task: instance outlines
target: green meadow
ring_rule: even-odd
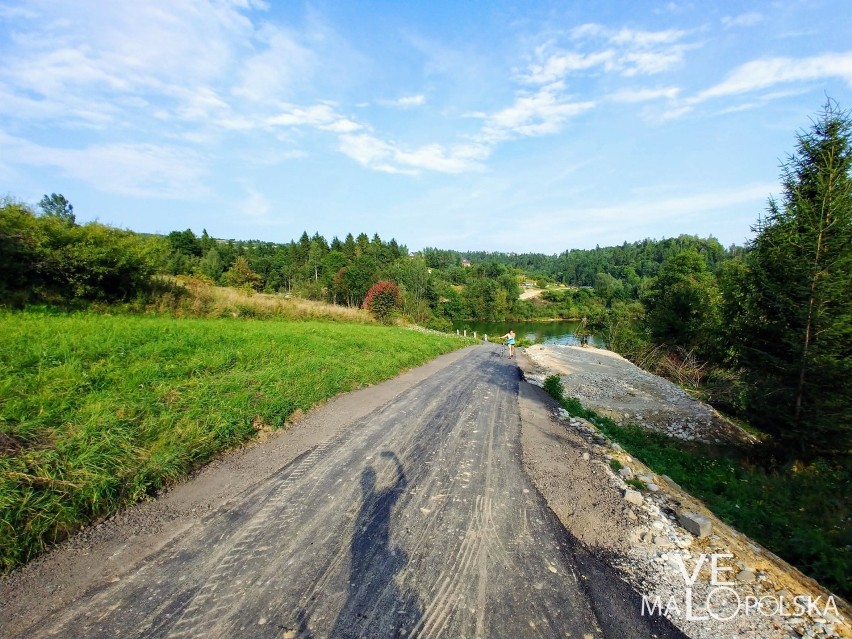
[[[335,394],[373,384],[468,343],[457,338],[377,325],[304,321],[213,319],[180,319],[157,316],[27,313],[0,313],[0,567],[8,571],[85,524],[156,493],[222,451],[252,438],[260,430],[282,427],[295,412],[306,410]]]

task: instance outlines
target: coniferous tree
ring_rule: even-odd
[[[73,212],[74,208],[72,204],[61,194],[53,193],[49,196],[45,194],[39,203],[39,207],[45,215],[58,218],[71,225],[75,225],[75,216]]]
[[[740,309],[743,331],[738,349],[741,363],[751,372],[750,410],[764,426],[797,453],[848,453],[852,442],[852,268],[852,121],[830,101],[811,129],[798,135],[797,151],[789,157],[782,170],[783,194],[780,201],[770,200],[767,215],[758,223],[748,260],[746,289]]]

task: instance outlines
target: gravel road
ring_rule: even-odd
[[[519,371],[512,361],[499,357],[499,349],[486,345],[456,353],[404,382],[360,391],[360,398],[330,405],[305,421],[323,432],[314,446],[304,426],[290,437],[303,438],[304,453],[276,469],[267,452],[255,471],[243,461],[233,480],[240,489],[203,516],[163,517],[168,534],[157,543],[142,535],[93,541],[84,553],[72,544],[4,582],[0,597],[8,600],[0,614],[0,623],[25,637],[576,637],[683,637],[666,619],[641,617],[637,594],[563,528],[524,473],[520,451]],[[74,562],[86,564],[97,576],[46,596],[44,587],[53,571],[82,571]],[[46,612],[39,618],[26,617],[27,597]],[[256,447],[286,450],[286,432],[277,441]],[[195,481],[224,482],[222,472]],[[128,546],[147,544],[145,552],[128,552]],[[39,593],[57,604],[36,602]]]

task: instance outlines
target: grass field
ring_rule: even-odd
[[[179,319],[151,316],[27,313],[0,313],[0,566],[5,572],[30,559],[80,526],[155,493],[160,487],[181,477],[222,450],[250,439],[261,429],[281,427],[290,416],[336,394],[381,381],[467,343],[456,338],[367,324],[209,319]]]

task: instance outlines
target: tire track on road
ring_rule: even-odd
[[[580,582],[569,536],[560,528],[524,474],[520,459],[517,368],[491,347],[481,345],[361,417],[344,423],[333,435],[269,479],[255,485],[201,521],[198,529],[176,539],[123,581],[101,587],[42,625],[28,636],[155,637],[311,637],[406,637],[416,639],[444,637],[501,638],[603,635],[588,595]]]

